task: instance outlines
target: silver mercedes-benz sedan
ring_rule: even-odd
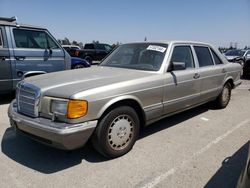
[[[81,147],[90,139],[97,151],[109,158],[119,157],[131,150],[138,137],[140,127],[146,126],[160,119],[211,101],[219,108],[225,108],[230,100],[231,90],[241,83],[240,76],[242,67],[238,64],[229,63],[221,53],[210,45],[198,42],[172,41],[168,42],[149,42],[125,44],[118,47],[98,66],[85,69],[73,70],[47,74],[28,78],[18,84],[16,98],[10,105],[8,113],[11,125],[18,131],[26,134],[38,141],[59,148],[69,150]]]

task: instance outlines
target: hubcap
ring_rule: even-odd
[[[222,98],[223,102],[226,102],[229,98],[229,91],[228,87],[224,87],[222,94]]]
[[[134,130],[134,124],[131,117],[127,115],[121,115],[117,117],[116,117],[110,125],[108,132],[108,142],[112,149],[116,150],[120,150],[126,147],[130,142],[132,138]]]

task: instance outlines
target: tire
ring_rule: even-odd
[[[85,66],[81,64],[77,64],[73,66],[73,69],[76,69],[85,68]]]
[[[231,90],[232,88],[230,83],[228,81],[224,86],[220,94],[215,101],[215,105],[218,109],[222,109],[226,107],[228,104],[231,98]]]
[[[93,61],[92,57],[88,56],[87,55],[84,59],[89,62],[90,65],[92,65],[92,61]]]
[[[139,118],[135,110],[128,106],[121,106],[114,109],[109,112],[100,120],[91,140],[94,147],[97,151],[103,155],[108,158],[114,158],[119,157],[125,154],[131,150],[137,139],[139,134],[139,127],[140,123]]]

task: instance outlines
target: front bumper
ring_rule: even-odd
[[[66,150],[71,150],[82,147],[88,140],[94,131],[97,124],[97,120],[93,121],[86,122],[78,124],[70,124],[64,123],[54,122],[48,119],[42,118],[32,118],[21,114],[17,112],[17,109],[15,105],[15,100],[10,105],[8,110],[8,114],[10,121],[11,126],[15,128],[18,132],[22,132],[34,139],[42,143],[58,148]]]

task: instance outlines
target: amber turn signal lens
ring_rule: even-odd
[[[69,100],[68,104],[67,113],[67,117],[70,119],[74,119],[82,117],[86,115],[87,114],[88,106],[88,105],[87,101],[81,100]]]

